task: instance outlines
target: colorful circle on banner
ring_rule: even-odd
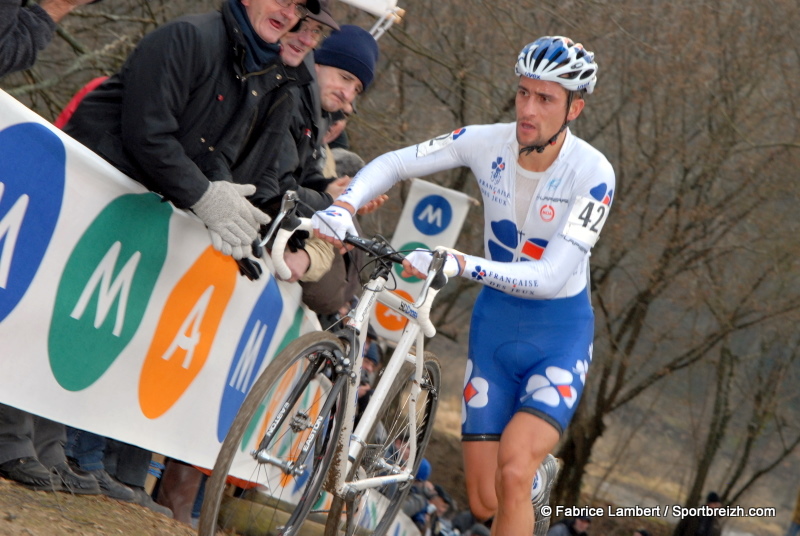
[[[167,412],[187,390],[206,363],[224,313],[231,298],[239,275],[238,266],[230,256],[224,255],[209,246],[175,285],[162,309],[160,318],[144,361],[139,382],[139,401],[142,412],[147,418],[155,419]]]
[[[420,242],[408,242],[400,247],[398,251],[404,255],[407,255],[414,250],[421,249],[430,250],[429,246]],[[414,276],[406,277],[401,276],[403,269],[402,265],[396,264],[395,263],[394,270],[397,276],[404,281],[414,283],[422,280]]]
[[[377,303],[375,311],[375,317],[379,324],[385,329],[389,331],[401,331],[406,325],[409,320],[387,306],[381,303]],[[394,293],[409,301],[413,302],[411,295],[407,292],[402,290],[395,290]]]
[[[48,335],[48,353],[53,376],[65,390],[78,391],[87,388],[105,374],[135,336],[144,317],[151,297],[167,256],[170,221],[173,209],[154,193],[121,195],[103,208],[75,245],[61,274]]]
[[[414,209],[413,218],[413,222],[416,229],[423,234],[430,236],[442,233],[451,223],[453,214],[453,210],[449,201],[443,196],[434,194],[424,197],[417,205]]]
[[[45,126],[33,123],[22,123],[0,130],[0,226],[0,322],[12,312],[28,290],[40,266],[54,233],[61,210],[65,186],[65,176],[66,151],[61,140]]]

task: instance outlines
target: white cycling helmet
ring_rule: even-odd
[[[525,46],[519,54],[515,70],[517,75],[539,80],[557,82],[569,91],[585,91],[590,94],[596,85],[598,65],[594,61],[594,53],[585,50],[581,44],[575,44],[570,38],[559,36],[544,36]]]

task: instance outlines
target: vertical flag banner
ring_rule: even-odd
[[[433,249],[438,246],[453,247],[459,235],[472,200],[464,193],[449,189],[418,179],[413,179],[411,187],[391,243],[394,248],[400,251],[416,249]],[[395,342],[399,340],[406,323],[406,319],[382,304],[378,304],[373,314],[371,322],[378,335]],[[394,266],[397,283],[396,292],[407,299],[417,295],[423,282],[415,277],[405,278],[401,277],[402,267]]]

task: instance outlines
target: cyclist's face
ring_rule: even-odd
[[[363,87],[360,81],[356,76],[349,72],[335,67],[317,64],[316,67],[320,92],[320,96],[322,107],[326,112],[336,112],[342,110],[351,110],[353,102],[357,95],[361,93]]]
[[[518,142],[521,146],[540,145],[545,143],[560,129],[566,118],[571,121],[579,115],[585,102],[581,99],[573,99],[568,115],[566,108],[568,97],[567,91],[561,86],[555,82],[536,80],[520,76],[516,96],[516,133]]]
[[[296,67],[300,65],[308,53],[319,43],[323,34],[324,26],[320,23],[310,19],[306,19],[301,24],[300,30],[296,32],[288,32],[281,40],[281,57],[284,63],[289,66]]]
[[[245,8],[251,23],[259,37],[268,43],[276,43],[293,27],[298,23],[300,19],[292,2],[286,2],[289,7],[283,7],[274,0],[241,0]],[[296,3],[305,5],[306,0],[298,0]]]

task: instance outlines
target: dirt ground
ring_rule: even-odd
[[[140,506],[120,502],[101,496],[74,496],[69,494],[32,491],[9,481],[0,478],[0,536],[111,536],[115,535],[136,536],[191,536],[196,533],[188,526],[162,516]],[[467,505],[458,432],[454,425],[435,430],[426,454],[433,468],[430,480],[440,485],[452,495],[461,510]],[[647,528],[655,536],[667,536],[671,532],[663,522],[634,519],[602,517],[595,520],[590,532],[590,536],[630,536],[636,528]]]
[[[137,505],[123,503],[101,496],[83,496],[30,490],[7,480],[0,479],[0,536],[110,536],[114,535],[137,536],[191,536],[196,533],[189,527]]]

